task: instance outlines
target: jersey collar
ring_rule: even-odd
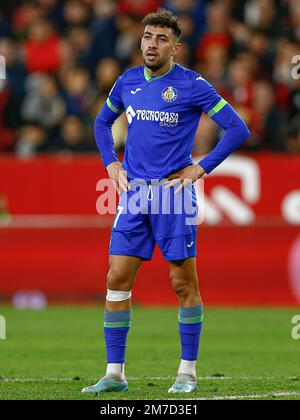
[[[177,63],[173,63],[171,69],[159,76],[151,76],[147,73],[146,68],[145,66],[144,69],[144,76],[147,82],[149,83],[161,78],[162,78],[169,74],[174,68],[176,64]]]

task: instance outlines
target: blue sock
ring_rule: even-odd
[[[123,311],[104,312],[104,333],[106,345],[107,363],[119,363],[121,364],[125,362],[126,342],[129,329],[131,323],[132,311],[130,310]]]
[[[203,305],[199,305],[194,307],[179,307],[179,329],[182,353],[181,354],[181,360],[194,361],[198,360],[198,355],[200,340],[200,334],[202,329],[203,315]]]

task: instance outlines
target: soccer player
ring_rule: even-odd
[[[180,49],[181,27],[177,17],[168,11],[159,9],[156,13],[148,14],[143,21],[145,28],[141,43],[144,66],[128,70],[117,81],[95,121],[95,133],[96,141],[109,176],[120,195],[120,202],[111,235],[109,269],[107,280],[107,292],[104,317],[104,329],[107,357],[107,373],[95,385],[82,389],[83,393],[96,393],[114,391],[128,391],[124,368],[126,343],[132,317],[131,302],[131,293],[137,273],[143,261],[151,259],[154,248],[157,242],[165,260],[169,262],[171,283],[179,302],[179,331],[181,346],[181,359],[176,380],[170,389],[169,393],[188,393],[197,389],[196,368],[203,317],[203,305],[199,291],[196,267],[196,223],[187,223],[187,211],[164,213],[160,211],[151,212],[154,203],[160,199],[164,202],[164,193],[171,197],[171,211],[179,202],[183,193],[194,209],[196,199],[193,183],[213,170],[231,154],[250,134],[248,128],[236,112],[215,90],[211,85],[198,74],[175,63],[175,58]],[[198,163],[194,164],[191,158],[194,140],[200,117],[203,111],[224,129],[225,134],[214,149]],[[122,112],[126,112],[128,123],[128,132],[124,160],[120,163],[115,153],[111,127]],[[139,213],[124,210],[129,198],[136,192],[139,183],[141,196],[146,198]],[[153,285],[159,294],[159,280],[153,276]]]

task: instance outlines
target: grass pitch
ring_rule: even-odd
[[[0,399],[95,399],[80,393],[82,387],[95,383],[105,373],[105,354],[102,324],[103,320],[103,308],[87,307],[51,307],[41,312],[20,311],[2,305],[0,314],[5,316],[7,325],[7,340],[0,340]],[[194,394],[187,394],[186,398],[201,399],[300,399],[300,340],[296,341],[291,338],[291,320],[293,316],[300,313],[300,309],[220,309],[206,308],[204,330],[201,338],[200,355],[198,364],[199,388]],[[102,394],[96,398],[113,400],[140,399],[184,399],[185,396],[168,395],[167,391],[174,381],[180,358],[180,351],[176,308],[146,308],[134,307],[132,327],[128,339],[126,374],[129,384],[129,392]]]

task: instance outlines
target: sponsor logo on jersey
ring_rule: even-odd
[[[126,111],[126,117],[130,126],[135,118],[139,121],[146,121],[157,122],[161,126],[172,127],[176,127],[179,122],[179,115],[178,113],[147,110],[134,110],[130,105]]]
[[[169,87],[163,90],[162,95],[162,99],[166,102],[173,102],[177,99],[178,95],[177,91],[174,87],[170,86]]]

